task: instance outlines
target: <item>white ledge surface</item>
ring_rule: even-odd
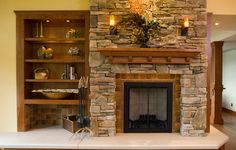
[[[219,148],[228,141],[228,137],[213,127],[211,127],[211,132],[205,137],[184,137],[177,133],[134,133],[118,134],[113,137],[89,137],[87,136],[83,138],[79,135],[73,136],[73,134],[59,127],[55,128],[51,128],[39,129],[26,132],[10,133],[0,133],[0,148],[41,148],[64,149],[217,149]]]

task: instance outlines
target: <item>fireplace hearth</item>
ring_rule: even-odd
[[[124,85],[124,132],[127,133],[134,132],[138,133],[143,132],[172,132],[172,111],[173,87],[172,83],[147,82],[125,82]]]

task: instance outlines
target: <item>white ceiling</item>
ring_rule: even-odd
[[[225,41],[223,49],[225,50],[229,50],[236,49],[236,15],[213,15],[212,18],[212,23],[211,28],[212,26],[211,37],[211,41]],[[216,22],[220,24],[217,27],[215,24]]]

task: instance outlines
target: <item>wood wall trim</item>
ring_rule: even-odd
[[[193,58],[197,56],[197,55],[201,53],[201,50],[197,49],[183,49],[163,48],[98,48],[99,53],[100,52],[107,57],[109,62],[111,63],[132,64],[138,63],[151,64],[190,64],[191,62],[191,58]]]
[[[212,52],[211,63],[212,82],[211,88],[212,106],[211,119],[211,123],[214,124],[223,124],[222,111],[222,94],[223,90],[222,79],[222,50],[224,42],[225,41],[217,41],[211,43]]]

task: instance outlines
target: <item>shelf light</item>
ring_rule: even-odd
[[[215,26],[219,26],[221,24],[219,22],[215,22]]]
[[[47,23],[51,22],[48,18],[46,21]]]
[[[67,19],[66,21],[67,23],[71,22],[71,20]]]

